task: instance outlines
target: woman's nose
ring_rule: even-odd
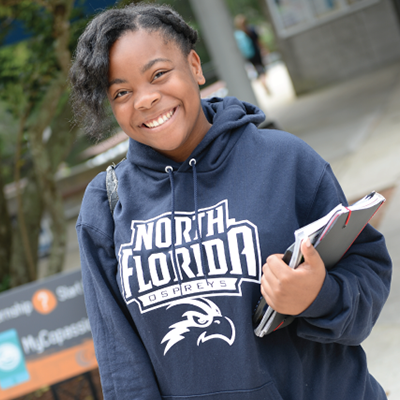
[[[139,110],[149,109],[153,106],[159,101],[160,97],[160,93],[155,90],[143,89],[141,90],[136,92],[135,100],[134,103],[134,107]]]

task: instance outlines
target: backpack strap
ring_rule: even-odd
[[[107,167],[106,174],[106,183],[107,195],[111,213],[113,215],[114,210],[115,206],[119,199],[118,192],[118,180],[116,175],[115,170],[116,165],[113,163],[113,164]]]

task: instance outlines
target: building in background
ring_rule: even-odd
[[[276,39],[292,80],[296,93],[300,94],[314,90],[378,68],[400,59],[400,37],[399,0],[265,0],[276,35]]]

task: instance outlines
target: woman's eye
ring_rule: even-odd
[[[122,97],[128,93],[127,91],[122,91],[118,92],[115,96],[115,100],[116,98],[120,98]]]
[[[154,80],[159,78],[164,75],[167,71],[161,71],[157,72],[154,76]]]

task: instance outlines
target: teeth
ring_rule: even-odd
[[[171,111],[169,112],[163,116],[161,116],[157,119],[159,120],[154,120],[150,122],[147,122],[145,125],[151,128],[153,128],[157,127],[161,125],[165,122],[170,119],[173,114],[173,111]]]

